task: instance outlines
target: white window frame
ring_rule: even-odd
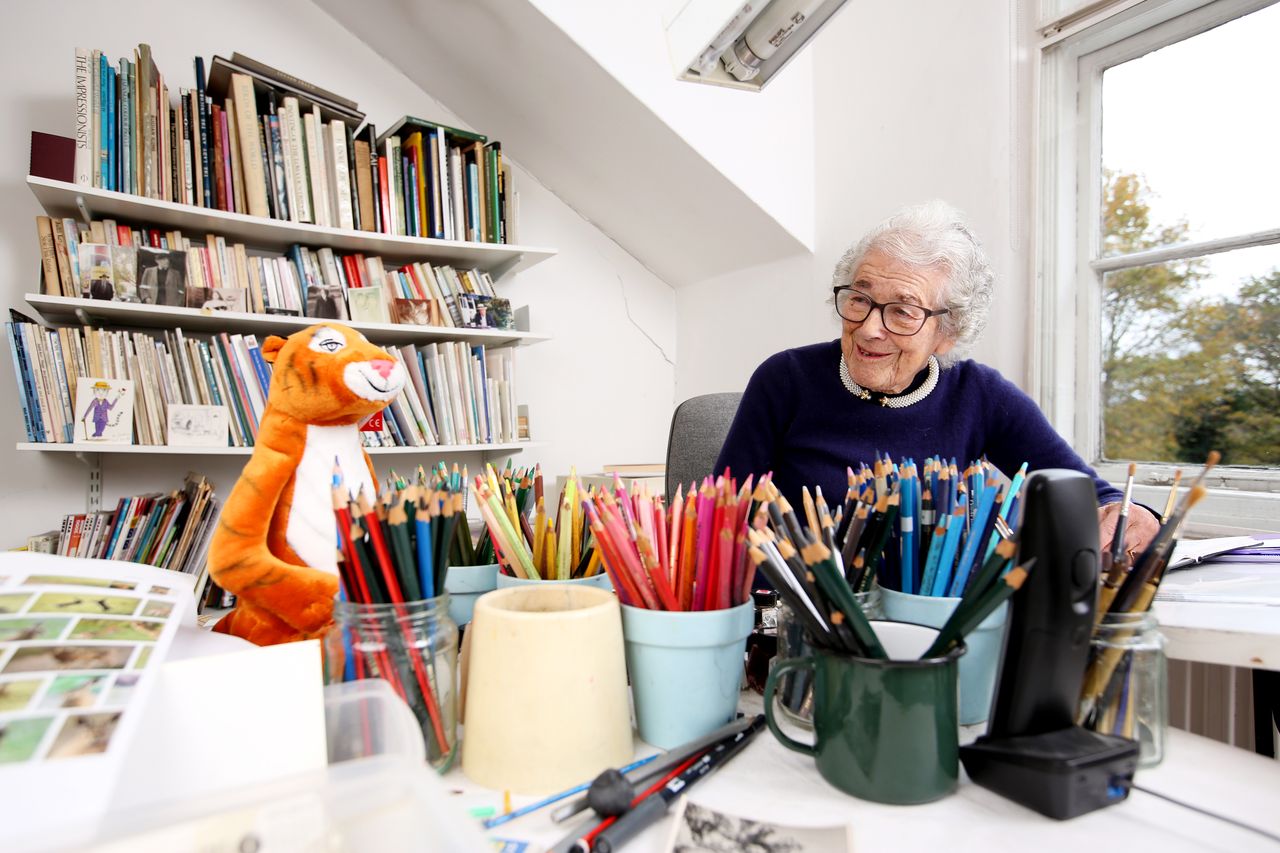
[[[1033,210],[1037,218],[1033,253],[1036,287],[1033,295],[1032,394],[1057,430],[1110,482],[1123,481],[1127,464],[1101,462],[1101,354],[1102,278],[1106,272],[1130,266],[1192,257],[1237,248],[1280,243],[1280,229],[1158,249],[1120,259],[1100,257],[1101,153],[1102,71],[1272,4],[1273,0],[1113,0],[1089,4],[1065,17],[1040,23],[1035,34],[1038,50],[1036,112],[1037,136]],[[1280,530],[1280,468],[1223,467],[1216,469],[1206,481],[1211,494],[1192,516],[1191,532],[1206,535]],[[1161,510],[1176,465],[1140,464],[1135,499]],[[1185,483],[1199,468],[1183,465]]]

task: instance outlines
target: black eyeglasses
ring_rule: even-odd
[[[896,335],[909,336],[917,334],[930,317],[948,314],[950,309],[929,310],[917,304],[898,302],[879,303],[848,286],[841,286],[833,289],[836,311],[843,319],[856,323],[864,322],[873,310],[880,309],[883,323],[887,331]]]

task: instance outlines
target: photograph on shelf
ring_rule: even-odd
[[[140,302],[153,305],[185,307],[186,273],[186,255],[182,251],[141,247],[137,251],[138,293]]]
[[[350,319],[354,322],[364,322],[385,323],[390,321],[383,296],[383,289],[379,286],[370,286],[350,289],[347,293],[347,298],[350,311]]]
[[[115,294],[115,288],[111,247],[105,244],[81,243],[78,251],[82,297],[103,300],[112,300]]]
[[[318,279],[309,285],[307,292],[307,307],[306,316],[311,318],[344,320],[348,319],[345,299],[340,285],[330,284],[322,279]]]
[[[114,283],[114,300],[135,303],[139,301],[137,289],[137,252],[132,246],[112,245],[110,249],[112,263]]]
[[[489,302],[488,320],[491,327],[509,331],[515,330],[515,322],[510,300],[502,297],[492,297]]]
[[[228,447],[229,425],[227,407],[219,405],[194,405],[173,403],[168,406],[167,438],[169,446],[208,447]]]
[[[393,304],[395,316],[395,322],[399,324],[429,326],[438,326],[443,325],[439,306],[434,299],[394,299]]]
[[[131,444],[133,420],[133,382],[129,380],[77,378],[76,393],[76,411],[78,415],[75,427],[75,441],[109,444]]]
[[[196,286],[188,286],[186,292],[186,307],[204,310],[248,312],[248,292],[245,288],[227,287],[215,288]]]

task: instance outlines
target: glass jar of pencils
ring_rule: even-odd
[[[371,678],[384,678],[410,707],[422,727],[428,761],[443,774],[451,765],[456,752],[458,627],[448,614],[448,593],[438,597],[395,604],[362,604],[339,600],[334,603],[334,625],[325,638],[326,680],[332,682]],[[356,723],[343,737],[351,742],[351,749],[342,749],[343,755],[330,756],[331,761],[368,754],[370,745],[360,743],[360,739],[369,735]]]
[[[791,721],[804,728],[812,726],[812,672],[798,671],[784,675],[777,693],[782,713]],[[780,597],[777,606],[777,620],[778,654],[774,661],[788,658],[807,657],[815,652],[808,640],[803,621],[796,617],[786,599]],[[868,619],[884,619],[884,613],[881,589],[873,580],[870,590],[855,593],[855,600]]]
[[[1117,735],[1135,740],[1139,743],[1139,766],[1151,768],[1163,759],[1168,717],[1167,680],[1164,640],[1152,612],[1105,613],[1094,631],[1080,709],[1080,719],[1083,726],[1101,733]]]

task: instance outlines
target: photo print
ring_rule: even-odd
[[[165,306],[182,307],[186,306],[186,254],[180,251],[139,247],[137,251],[138,296],[140,301],[146,304]]]

